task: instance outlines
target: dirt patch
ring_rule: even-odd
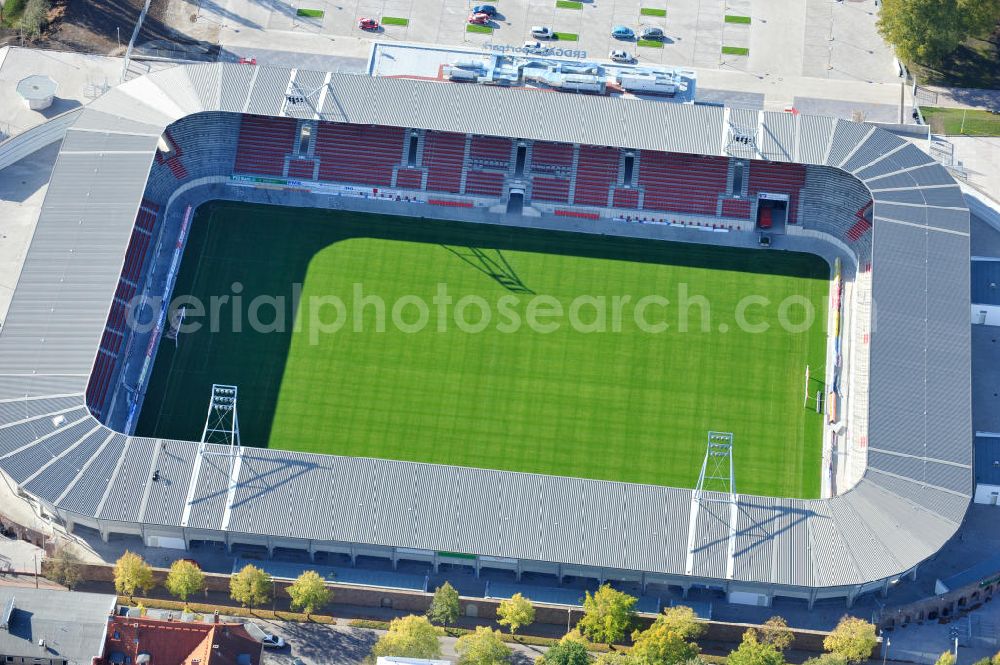
[[[127,47],[145,0],[53,0],[53,8],[49,15],[49,25],[42,37],[33,41],[25,40],[23,45],[105,55],[121,55]],[[178,30],[168,24],[170,0],[154,0],[136,42],[137,46],[149,45],[145,51],[166,57],[189,57],[193,59],[211,59],[212,45],[186,35],[183,26]],[[21,44],[20,36],[13,30],[0,31],[0,44]],[[175,0],[182,5],[184,0]]]
[[[126,45],[143,4],[142,0],[55,0],[49,16],[49,26],[39,40],[25,41],[23,45],[106,55],[114,55],[118,50],[118,35],[120,30],[122,44]],[[20,44],[20,38],[13,30],[0,35],[0,43]]]

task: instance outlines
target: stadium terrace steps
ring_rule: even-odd
[[[788,221],[795,224],[798,220],[798,205],[799,193],[805,184],[806,172],[806,166],[799,164],[766,162],[753,160],[749,162],[748,193],[754,198],[761,192],[789,194]]]
[[[467,173],[465,189],[466,193],[488,196],[498,197],[503,193],[505,178],[505,174],[488,171],[471,170]]]
[[[721,201],[721,217],[744,219],[750,219],[751,213],[751,201],[748,199],[739,199],[727,198]]]
[[[144,198],[141,203],[136,222],[137,227],[147,232],[151,232],[155,224],[157,215],[160,207]]]
[[[426,190],[453,193],[460,193],[465,154],[466,136],[461,134],[427,131],[425,137],[423,156],[423,164],[427,169]]]
[[[574,145],[545,142],[534,142],[531,147],[530,159],[527,171],[530,175],[531,184],[530,198],[545,201],[568,203],[572,184]]]
[[[317,127],[315,153],[319,160],[319,180],[385,186],[391,186],[394,168],[400,163],[405,140],[405,130],[397,127],[380,127],[321,122]]]
[[[569,203],[570,186],[571,182],[569,178],[560,178],[537,175],[531,178],[531,198],[543,201],[549,201],[563,203]]]
[[[422,189],[424,170],[419,168],[399,168],[397,172],[395,184],[396,187],[406,189],[414,189],[418,190]]]
[[[241,120],[237,144],[235,170],[242,173],[253,173],[265,175],[281,176],[284,172],[285,156],[293,150],[297,126],[297,121],[292,119],[246,115]]]
[[[640,199],[640,191],[634,188],[620,187],[615,187],[613,191],[612,202],[613,206],[619,208],[638,208]]]
[[[297,178],[313,180],[316,168],[316,161],[313,159],[305,159],[298,158],[294,159],[290,159],[288,163],[288,168],[287,175],[291,178]]]
[[[559,172],[567,175],[572,170],[574,149],[572,144],[567,144],[535,141],[533,144],[530,164],[531,171],[537,173],[546,173]]]
[[[511,155],[514,143],[512,139],[504,138],[477,136],[471,136],[469,160],[473,169],[495,169],[507,171],[510,167]]]
[[[718,205],[718,195],[724,192],[729,162],[727,158],[647,151],[642,151],[639,163],[639,183],[645,190],[643,209],[715,216]]]
[[[870,262],[872,235],[869,231],[872,200],[867,187],[848,174],[807,165],[805,183],[801,192],[801,200],[803,227],[824,232],[850,246],[857,256],[859,269],[863,269]],[[852,209],[856,211],[853,215],[844,212]]]
[[[617,181],[620,161],[620,149],[591,146],[580,146],[578,163],[575,176],[576,184],[573,203],[580,205],[588,205],[604,207],[608,207],[610,190]]]

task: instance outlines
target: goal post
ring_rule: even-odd
[[[809,393],[810,367],[807,363],[805,370],[804,397],[803,409],[808,407]]]

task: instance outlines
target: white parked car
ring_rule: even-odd
[[[631,54],[624,50],[610,50],[610,58],[613,62],[624,63],[631,63],[634,61],[634,57]]]
[[[281,637],[270,634],[265,634],[261,641],[265,648],[280,649],[285,646],[285,640]]]
[[[523,44],[523,50],[528,53],[538,53],[544,50],[545,47],[538,41],[525,41]]]
[[[551,27],[547,26],[532,26],[531,31],[532,36],[539,39],[552,39],[554,36],[554,32]]]

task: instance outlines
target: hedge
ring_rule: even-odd
[[[186,609],[196,614],[211,615],[217,610],[220,614],[248,618],[254,618],[296,622],[335,625],[336,621],[332,616],[313,614],[308,617],[302,613],[256,609],[252,611],[245,607],[233,606],[225,606],[146,598],[134,597],[131,602],[127,597],[119,596],[118,603],[122,605],[130,605],[134,603],[149,608],[182,612]]]

